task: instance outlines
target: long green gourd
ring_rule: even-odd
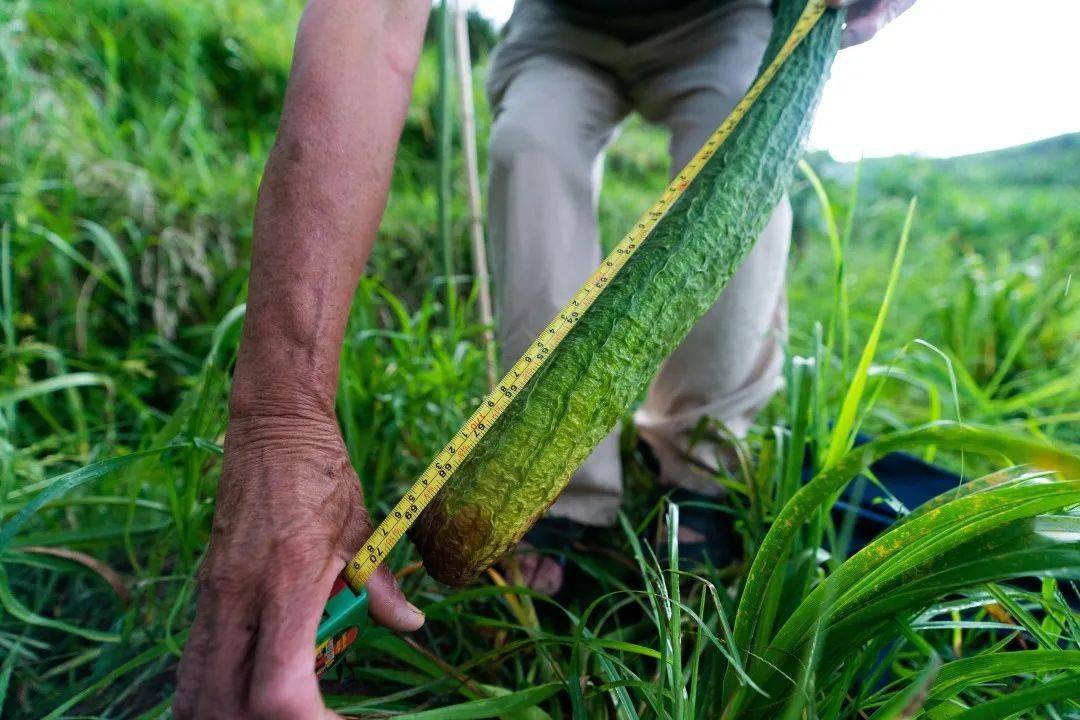
[[[560,494],[573,472],[641,394],[662,363],[713,303],[752,247],[790,181],[830,65],[839,44],[843,14],[828,10],[776,75],[735,130],[548,359],[425,510],[410,532],[430,575],[449,585],[465,585],[512,547]],[[805,0],[780,0],[763,67],[774,57],[804,7]]]

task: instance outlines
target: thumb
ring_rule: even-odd
[[[380,566],[370,578],[365,586],[369,597],[369,611],[372,618],[379,624],[391,629],[401,631],[415,631],[423,625],[425,620],[424,614],[407,600],[387,566]]]
[[[423,624],[425,619],[423,613],[406,599],[388,567],[382,565],[371,575],[365,586],[369,600],[369,612],[372,619],[379,624],[390,629],[409,632],[419,629]],[[375,531],[368,511],[360,502],[354,514],[348,538],[340,549],[344,551],[338,570],[343,569],[354,554],[367,544]]]

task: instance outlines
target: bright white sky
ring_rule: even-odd
[[[866,45],[843,51],[835,62],[809,142],[814,149],[827,149],[840,160],[908,153],[932,156],[950,156],[998,148],[1080,130],[1080,43],[1075,34],[1080,25],[1080,3],[1075,0],[919,0],[916,5]],[[480,10],[500,24],[509,16],[513,0],[470,0]]]

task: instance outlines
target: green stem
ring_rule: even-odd
[[[442,0],[439,17],[438,52],[438,75],[439,89],[437,102],[438,156],[438,231],[443,255],[446,304],[449,325],[453,326],[456,313],[456,299],[453,279],[454,271],[451,214],[452,191],[451,187],[452,153],[451,72],[453,46],[452,41],[452,14],[450,8],[450,0]]]

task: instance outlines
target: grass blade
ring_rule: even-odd
[[[834,427],[824,465],[826,468],[834,466],[850,447],[853,436],[857,429],[855,421],[871,367],[898,282],[907,246],[917,201],[913,197],[909,205],[898,247],[896,252],[883,299],[874,324],[841,407],[840,413]]]
[[[915,716],[925,701],[931,686],[942,665],[940,657],[934,653],[915,679],[908,687],[894,695],[887,703],[883,705],[871,716],[870,720],[906,720]]]
[[[1056,702],[1080,698],[1080,675],[1072,674],[1044,683],[1018,690],[999,698],[981,703],[977,706],[953,716],[950,720],[1003,720],[1014,716],[1025,711],[1032,710]]]
[[[133,453],[119,457],[103,460],[56,477],[49,483],[48,488],[36,496],[22,508],[18,514],[0,528],[0,550],[5,549],[27,520],[46,504],[57,499],[73,489],[143,459],[158,455],[170,449],[187,446],[186,442]]]
[[[119,634],[82,628],[69,623],[42,616],[34,612],[21,603],[14,595],[9,584],[6,570],[0,564],[0,606],[14,618],[28,625],[52,629],[61,632],[79,636],[91,641],[113,643],[117,642],[121,639]]]
[[[929,701],[942,702],[965,690],[982,684],[995,682],[1013,676],[1046,673],[1062,670],[1080,670],[1080,650],[1031,650],[1003,653],[992,653],[958,660],[945,664],[939,673],[929,694]]]
[[[114,392],[114,384],[111,378],[102,374],[86,372],[77,372],[60,375],[19,387],[0,393],[0,405],[7,405],[65,390],[80,387],[97,386],[105,388],[110,394]]]
[[[535,687],[512,692],[502,696],[471,701],[441,708],[412,713],[407,713],[394,716],[403,720],[475,720],[483,718],[496,718],[511,717],[515,714],[537,706],[563,689],[563,682],[552,682]]]

